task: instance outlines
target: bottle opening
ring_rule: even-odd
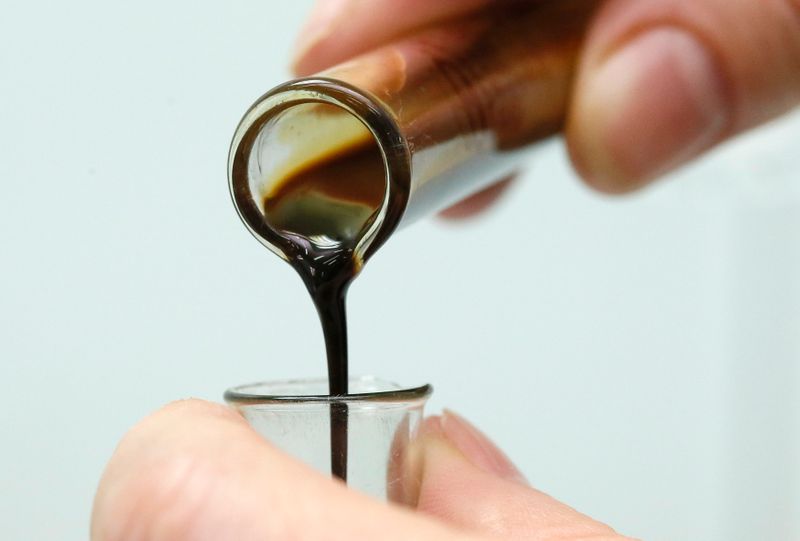
[[[373,134],[360,119],[342,107],[323,102],[302,102],[280,110],[265,121],[253,141],[247,168],[250,194],[266,225],[281,237],[300,237],[321,248],[345,245],[355,247],[376,219],[386,198],[388,168],[380,147]]]
[[[433,391],[431,384],[414,387],[404,387],[392,382],[369,376],[350,377],[351,393],[345,396],[329,396],[328,391],[328,380],[324,378],[270,381],[237,386],[229,389],[225,392],[225,400],[229,403],[238,406],[252,404],[332,403],[345,402],[352,404],[362,403],[366,405],[378,403],[392,403],[409,405],[427,398]]]

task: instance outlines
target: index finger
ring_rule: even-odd
[[[490,4],[497,4],[511,0],[319,0],[299,34],[292,69],[297,76],[306,76],[327,68],[347,59],[375,48],[422,28],[471,13]]]

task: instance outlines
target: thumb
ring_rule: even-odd
[[[590,538],[595,541],[622,541],[627,539],[615,533],[611,528],[580,513],[543,493],[529,487],[522,476],[503,453],[478,430],[458,415],[446,410],[442,416],[427,419],[424,428],[422,478],[417,509],[467,530],[504,538],[549,541],[573,541]]]
[[[573,161],[590,184],[607,192],[624,192],[637,187],[691,159],[728,138],[782,114],[800,103],[800,0],[608,0],[598,14],[588,36],[572,104],[567,134]]]

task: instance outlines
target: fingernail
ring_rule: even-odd
[[[307,21],[299,33],[295,46],[295,52],[292,63],[294,67],[298,66],[303,60],[309,51],[317,44],[332,34],[335,29],[335,25],[336,21],[344,11],[350,0],[319,0],[315,5]]]
[[[442,435],[477,467],[485,471],[504,478],[524,482],[524,477],[503,452],[499,449],[479,430],[463,418],[449,410],[445,410],[440,418],[439,425]]]
[[[579,88],[573,115],[575,122],[572,127],[577,135],[580,158],[579,168],[592,184],[607,191],[625,191],[636,187],[684,163],[718,141],[728,121],[728,110],[724,82],[717,63],[704,45],[688,32],[674,27],[662,27],[647,31],[615,51],[593,72],[584,75],[584,82]]]

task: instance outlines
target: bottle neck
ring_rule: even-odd
[[[410,152],[400,131],[389,113],[375,97],[341,81],[323,78],[308,78],[289,82],[274,89],[258,100],[244,116],[234,136],[229,157],[229,185],[235,205],[244,223],[259,241],[287,261],[287,235],[301,235],[318,243],[334,242],[351,246],[354,259],[359,267],[388,239],[403,217],[409,198],[411,181]]]

